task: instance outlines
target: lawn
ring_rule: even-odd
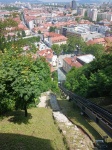
[[[73,101],[71,102],[70,102],[64,98],[60,99],[62,98],[58,98],[58,102],[64,114],[75,124],[79,126],[85,130],[86,132],[91,138],[93,142],[98,139],[103,139],[101,138],[107,134],[95,123],[87,117],[85,115],[85,117],[80,114],[81,112],[79,108],[77,107]],[[107,141],[110,142],[112,142],[112,139],[108,137]]]
[[[28,118],[25,118],[24,116],[24,112],[20,111],[11,113],[6,116],[0,120],[0,150],[66,150],[66,148],[63,141],[63,138],[59,131],[57,126],[54,122],[52,115],[52,111],[50,109],[42,108],[33,108],[28,110]]]

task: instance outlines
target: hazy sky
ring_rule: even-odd
[[[99,2],[107,2],[110,0],[76,0],[77,2],[86,3],[84,2],[88,3],[87,2],[89,3],[101,1]],[[45,2],[70,2],[73,0],[39,0],[39,1],[40,1]],[[38,2],[38,1],[38,0],[20,0],[20,3],[21,2]],[[9,2],[15,2],[16,0],[0,0],[0,2],[4,2],[3,3],[7,2],[11,3]],[[109,1],[112,2],[112,0]],[[18,2],[19,0],[17,0]]]

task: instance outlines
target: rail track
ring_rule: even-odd
[[[63,87],[64,86],[59,85],[59,89],[60,88],[62,92],[64,92],[65,95],[69,96],[69,99],[73,100],[81,109],[81,111],[87,115],[101,127],[112,139],[112,114],[110,112],[103,108],[91,102],[90,101],[75,94]]]

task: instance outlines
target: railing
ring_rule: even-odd
[[[69,96],[70,99],[76,102],[76,104],[80,107],[82,111],[86,114],[101,127],[111,138],[112,136],[112,114],[110,112],[103,108],[93,103],[86,99],[79,96],[75,94],[63,87],[64,86],[59,85],[60,89],[68,96]]]

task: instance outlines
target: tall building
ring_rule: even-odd
[[[91,18],[92,21],[97,21],[97,16],[98,12],[97,9],[93,9],[89,8],[87,11],[87,15],[90,19]]]
[[[97,12],[98,14],[97,9],[93,9],[92,12],[92,21],[97,21]]]
[[[71,8],[75,10],[77,9],[77,4],[75,0],[72,0],[71,4]]]

